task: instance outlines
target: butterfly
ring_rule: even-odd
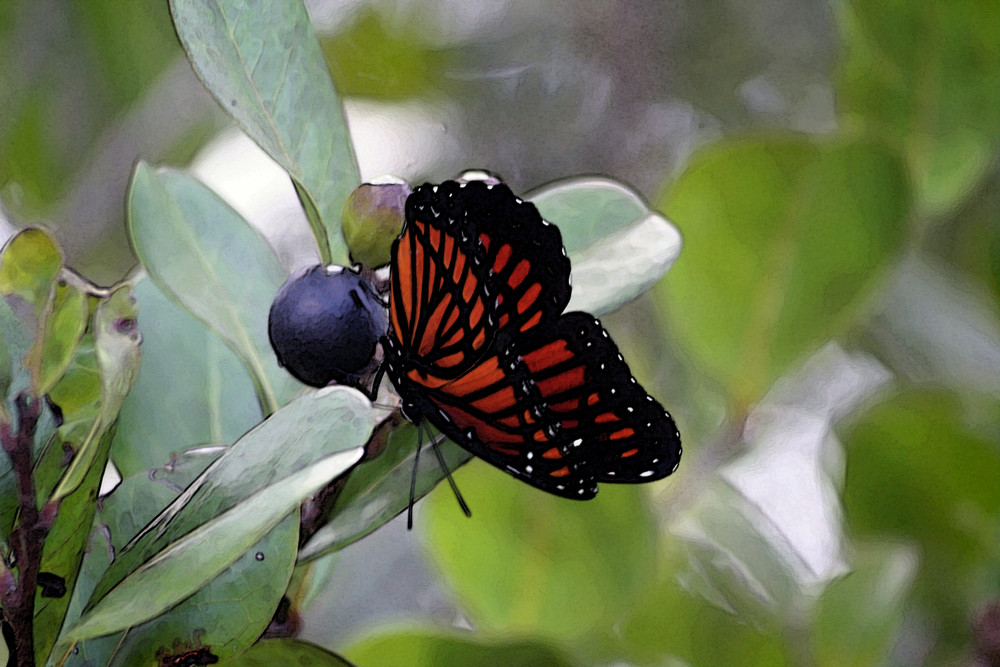
[[[388,334],[383,340],[385,370],[401,399],[404,416],[418,425],[424,418],[447,437],[485,461],[539,489],[565,498],[590,499],[598,493],[598,483],[639,483],[662,479],[676,470],[682,453],[679,433],[671,416],[639,385],[607,331],[595,317],[585,312],[563,313],[570,299],[570,264],[557,227],[543,220],[535,206],[515,196],[505,184],[449,181],[415,188],[406,201],[404,226],[391,248]]]

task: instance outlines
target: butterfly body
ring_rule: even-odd
[[[489,463],[542,490],[568,498],[590,499],[598,492],[597,482],[632,483],[659,480],[677,468],[681,452],[679,435],[670,415],[638,385],[610,336],[597,319],[584,312],[563,313],[570,296],[570,267],[558,228],[543,221],[534,206],[517,198],[503,184],[445,182],[416,188],[406,203],[406,222],[392,249],[389,333],[384,342],[387,373],[402,398],[404,414],[416,423],[425,418],[445,435]]]

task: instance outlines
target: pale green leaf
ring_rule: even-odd
[[[128,199],[129,230],[133,245],[144,266],[158,286],[225,339],[245,363],[257,387],[262,408],[267,415],[286,402],[301,388],[277,363],[267,338],[267,316],[271,301],[286,277],[271,247],[243,218],[212,191],[184,172],[168,169],[155,170],[141,162],[136,168]]]
[[[679,232],[669,221],[646,205],[636,193],[619,183],[608,179],[589,177],[578,177],[551,184],[526,195],[538,208],[544,219],[559,226],[565,246],[571,260],[573,292],[568,310],[581,310],[599,315],[619,307],[653,286],[668,270],[680,254],[682,242]]]
[[[170,5],[177,33],[198,76],[220,104],[261,147],[308,193],[326,228],[325,238],[317,236],[324,262],[346,263],[347,253],[339,231],[340,212],[350,191],[361,181],[339,98],[334,88],[302,0],[279,0],[262,5],[244,0],[171,0]]]
[[[359,458],[376,419],[369,403],[355,390],[333,387],[304,395],[270,417],[234,444],[145,529],[116,559],[97,586],[87,610],[67,636],[76,639],[103,634],[146,620],[184,599],[220,573],[313,492],[350,468]],[[180,588],[176,585],[186,570],[190,578]]]

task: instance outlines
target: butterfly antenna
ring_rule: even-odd
[[[442,453],[439,446],[442,437],[434,438],[431,442],[432,448],[443,471],[457,501],[461,509],[466,516],[471,518],[472,513],[453,478]]]
[[[422,440],[423,432],[422,423],[418,423],[417,427],[418,433],[418,444],[415,455],[414,464],[412,472],[407,519],[407,530],[412,530],[413,524],[413,508],[415,500],[415,491],[419,461],[420,452],[422,448]]]

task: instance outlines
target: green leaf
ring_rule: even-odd
[[[456,508],[449,489],[443,488],[428,498],[424,521],[434,558],[476,628],[505,633],[525,633],[579,643],[595,642],[623,617],[655,571],[657,532],[640,489],[605,485],[596,499],[584,503],[551,496],[529,486],[480,461],[473,461],[454,475],[474,513],[469,521]]]
[[[817,604],[812,636],[817,664],[835,667],[864,666],[888,663],[898,630],[902,623],[907,600],[918,565],[918,556],[912,548],[881,542],[856,544],[857,551],[852,563],[852,571],[829,586]]]
[[[261,640],[239,656],[220,662],[218,667],[271,667],[275,665],[294,665],[298,667],[352,667],[351,663],[322,648],[299,640],[287,639],[275,640]]]
[[[391,634],[364,640],[350,647],[346,653],[353,662],[370,667],[406,665],[410,667],[462,667],[470,665],[481,667],[506,667],[512,665],[520,667],[567,667],[576,664],[559,649],[542,641],[530,639],[494,639],[484,638],[481,633],[451,633],[410,631],[405,633]]]
[[[140,359],[140,337],[135,327],[135,306],[129,285],[121,285],[96,307],[93,320],[94,354],[99,374],[100,398],[99,407],[82,441],[72,443],[75,449],[74,457],[49,500],[60,504],[56,520],[45,542],[41,566],[42,571],[53,572],[64,578],[68,590],[73,590],[87,543],[96,507],[98,493],[108,459],[113,436],[113,429],[121,404],[132,385]],[[38,660],[42,663],[55,642],[70,603],[70,597],[44,598],[38,593],[36,610],[36,649]],[[62,451],[53,447],[41,464],[57,456],[51,467],[58,471],[58,461],[63,455]],[[45,468],[40,464],[39,478]]]
[[[240,654],[257,640],[268,625],[288,583],[295,561],[300,512],[294,511],[221,573],[193,595],[164,613],[130,630],[120,643],[113,664],[127,667],[148,662],[163,650],[172,651],[176,647],[203,645],[209,647],[212,653],[221,659]]]
[[[64,420],[60,431],[65,432],[77,422],[83,421],[88,423],[98,414],[101,395],[101,382],[93,336],[87,333],[76,350],[74,357],[58,382],[48,394],[50,400],[59,407]]]
[[[113,432],[104,432],[100,440],[92,445],[92,465],[80,472],[83,476],[74,489],[62,496],[55,521],[45,541],[40,570],[56,574],[64,579],[67,591],[73,591],[76,585],[84,553],[87,548],[97,502],[97,496],[103,477],[110,450]],[[39,590],[36,595],[35,630],[36,662],[43,665],[56,641],[71,602],[70,594],[57,598],[45,598]],[[55,455],[63,453],[56,450]]]
[[[85,554],[67,614],[67,627],[78,619],[98,582],[113,559],[111,555],[118,552],[156,516],[160,510],[178,497],[179,490],[144,471],[139,474],[127,477],[107,497],[103,498],[94,522],[91,526],[91,543]],[[107,637],[78,644],[80,660],[107,665],[111,653],[120,639],[117,635],[100,658],[97,654]]]
[[[300,549],[299,560],[309,560],[344,547],[370,533],[408,508],[410,497],[410,487],[418,438],[416,426],[408,425],[390,432],[385,449],[373,459],[362,462],[351,472],[339,496],[329,519]],[[424,449],[421,453],[415,495],[415,499],[422,498],[444,479],[444,474],[436,458],[426,445],[428,436],[425,430]],[[439,445],[449,470],[453,471],[472,458],[471,454],[452,442],[446,440]]]
[[[135,385],[122,407],[114,447],[114,461],[124,478],[166,463],[175,455],[192,448],[208,445],[231,444],[264,417],[255,398],[254,387],[246,367],[229,346],[203,323],[167,297],[151,279],[143,278],[136,283],[134,291],[140,310],[139,327],[143,336],[143,359]]]
[[[51,298],[42,317],[43,329],[33,351],[33,355],[38,354],[37,366],[32,362],[32,367],[37,368],[36,393],[40,395],[46,395],[62,377],[75,356],[76,351],[87,325],[89,314],[89,308],[86,295],[72,285],[63,283],[54,286]]]
[[[636,193],[619,183],[608,179],[588,177],[576,177],[551,184],[526,195],[538,208],[544,219],[559,226],[564,244],[572,262],[573,295],[568,310],[582,310],[600,315],[622,305],[651,287],[664,275],[680,254],[681,238],[676,228],[662,216],[650,210]]]
[[[62,254],[52,237],[44,229],[29,227],[16,234],[7,242],[0,256],[0,293],[6,296],[14,295],[35,306],[36,313],[42,309],[48,300],[51,287],[57,276],[62,265]]]
[[[663,209],[680,224],[687,238],[687,250],[661,288],[672,330],[692,357],[727,388],[736,405],[757,401],[775,378],[828,338],[841,332],[859,315],[858,308],[900,249],[906,232],[907,184],[897,157],[879,145],[859,142],[816,144],[802,138],[726,141],[700,152],[663,198]]]
[[[98,585],[84,614],[63,637],[70,641],[105,634],[148,620],[192,594],[229,566],[303,500],[357,463],[374,422],[371,406],[358,391],[333,387],[304,395],[270,417],[233,445],[117,557]],[[331,447],[330,434],[338,435]]]
[[[83,441],[79,443],[73,459],[52,496],[51,500],[57,501],[74,491],[94,466],[104,469],[107,457],[106,451],[102,459],[98,454],[105,435],[115,424],[121,406],[132,386],[136,377],[141,357],[140,343],[141,339],[136,326],[136,308],[130,285],[125,284],[118,287],[98,306],[93,319],[94,341],[98,369],[100,374],[101,400],[99,412]]]
[[[41,228],[27,228],[10,239],[4,248],[0,264],[0,293],[9,296],[16,296],[34,306],[37,327],[34,343],[21,359],[31,374],[35,395],[45,395],[59,379],[72,359],[87,322],[88,311],[86,298],[77,287],[64,281],[56,282],[62,267],[62,254],[52,237]]]
[[[285,274],[269,245],[244,219],[213,192],[189,175],[172,169],[153,170],[143,162],[136,167],[128,199],[129,231],[134,248],[147,271],[161,289],[222,336],[245,363],[257,387],[262,409],[267,415],[289,400],[302,386],[278,366],[267,337],[267,316],[271,301],[285,280]]]
[[[29,380],[27,371],[24,367],[23,361],[32,343],[29,328],[17,315],[9,303],[5,299],[0,299],[0,337],[7,352],[7,364],[1,368],[3,383],[0,387],[3,391],[0,401],[0,416],[7,414],[12,414],[13,404],[11,399],[21,390],[27,387]],[[5,463],[0,463],[1,468]]]
[[[279,0],[262,7],[246,0],[171,0],[170,5],[177,33],[198,76],[217,101],[270,156],[289,172],[293,180],[309,194],[326,226],[325,238],[316,237],[324,262],[345,264],[348,256],[339,231],[340,212],[350,191],[361,182],[340,101],[334,88],[305,8],[300,0]]]
[[[90,664],[110,664],[124,666],[152,663],[156,653],[196,644],[208,645],[216,656],[223,657],[237,654],[255,641],[264,629],[285,590],[295,559],[298,528],[298,512],[293,513],[202,589],[164,613],[127,631],[81,642],[70,656],[67,667]],[[157,475],[154,479],[146,472],[124,479],[110,496],[103,499],[99,520],[102,525],[94,534],[81,578],[90,576],[81,586],[82,590],[74,593],[73,610],[68,618],[71,622],[78,617],[100,574],[108,565],[106,541],[110,536],[116,549],[120,549],[154,517],[158,510],[173,500],[177,494],[167,482],[168,475]]]
[[[647,582],[644,595],[634,605],[629,616],[621,625],[621,642],[631,662],[638,664],[678,664],[699,667],[714,667],[720,665],[737,665],[748,667],[770,667],[775,665],[804,664],[809,662],[806,656],[797,661],[789,659],[787,652],[790,645],[775,626],[761,626],[715,605],[688,590],[680,578],[684,576],[682,555],[670,553],[660,558],[661,574]],[[675,662],[667,661],[670,655]]]
[[[399,8],[401,12],[390,10],[391,18],[382,15],[381,8],[365,5],[354,13],[354,20],[343,30],[322,40],[322,48],[338,90],[346,97],[363,97],[390,100],[405,100],[425,96],[442,82],[441,73],[459,57],[459,51],[444,49],[430,41],[421,23],[406,16],[404,12],[420,12],[420,7]]]
[[[67,633],[67,639],[76,640],[106,634],[135,625],[160,614],[203,587],[238,559],[291,512],[295,511],[299,503],[352,465],[362,453],[359,449],[329,456],[263,489],[243,502],[169,544],[164,549],[129,573],[101,597],[102,587],[98,587],[96,600]],[[210,549],[205,549],[207,544],[215,545]]]
[[[908,391],[871,409],[843,432],[848,464],[844,494],[845,514],[854,535],[865,539],[915,542],[922,558],[915,582],[916,601],[937,612],[935,652],[930,659],[931,663],[968,644],[969,611],[982,603],[982,591],[995,583],[995,565],[997,557],[996,520],[1000,513],[1000,457],[993,434],[983,435],[970,430],[970,414],[955,396],[941,391]]]
[[[840,14],[845,51],[838,89],[838,103],[846,114],[865,123],[866,129],[903,147],[912,174],[919,211],[928,215],[942,215],[960,205],[990,168],[1000,132],[1000,119],[995,111],[1000,105],[1000,14],[991,0],[950,3],[916,3],[899,0],[875,3],[861,1],[846,2]]]

